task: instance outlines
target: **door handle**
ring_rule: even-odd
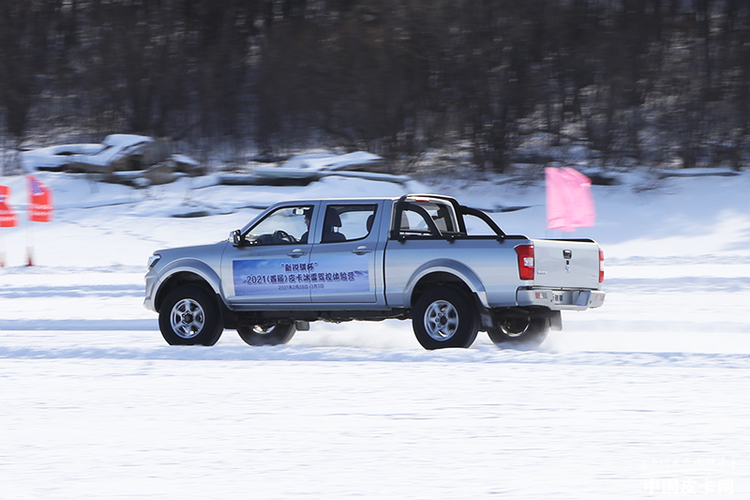
[[[290,252],[287,255],[294,258],[298,258],[307,254],[308,253],[300,249],[295,249]]]
[[[359,255],[363,255],[372,252],[373,251],[365,246],[360,246],[353,250],[352,249],[352,253]]]

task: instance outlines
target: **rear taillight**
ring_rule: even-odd
[[[518,257],[519,276],[521,280],[530,280],[534,279],[534,245],[520,245],[515,247]]]
[[[599,283],[602,283],[604,280],[604,253],[602,249],[599,249]]]

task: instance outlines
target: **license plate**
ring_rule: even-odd
[[[554,303],[559,304],[563,303],[564,301],[564,295],[562,294],[553,294],[553,299]]]

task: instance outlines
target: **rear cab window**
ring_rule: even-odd
[[[398,233],[398,237],[432,237],[443,238],[447,236],[458,236],[464,234],[460,226],[459,220],[454,207],[452,203],[438,199],[417,197],[412,199],[407,199],[400,214],[396,211],[395,217],[400,220],[394,222],[394,233]]]

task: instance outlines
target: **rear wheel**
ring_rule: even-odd
[[[182,285],[169,293],[161,307],[159,317],[159,325],[162,335],[169,345],[213,345],[217,342],[223,331],[223,323],[216,299],[204,288],[194,285]]]
[[[501,318],[495,321],[494,327],[488,330],[488,334],[493,343],[500,347],[508,347],[510,348],[523,346],[530,347],[538,347],[545,339],[549,330],[549,319],[544,317],[516,316]]]
[[[243,326],[236,328],[243,341],[250,345],[256,346],[267,345],[276,345],[285,344],[289,342],[296,332],[296,328],[294,323],[281,322],[277,323],[261,325]]]
[[[423,347],[429,350],[452,347],[465,348],[469,347],[475,340],[478,330],[477,314],[469,298],[462,292],[451,287],[439,286],[424,293],[417,302],[413,310],[412,319],[413,328],[416,338]]]

